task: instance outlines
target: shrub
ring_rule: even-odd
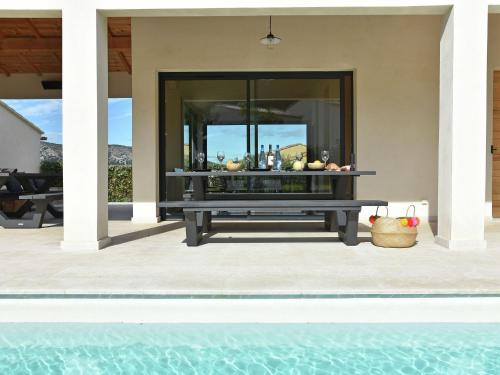
[[[132,202],[132,166],[112,165],[114,166],[109,166],[108,175],[108,202]]]
[[[40,171],[43,173],[62,173],[62,162],[60,161],[50,161],[45,160],[47,161],[41,161],[40,166]]]
[[[61,174],[62,176],[62,170],[63,166],[61,161],[53,160],[48,160],[44,161],[41,161],[40,166],[40,173],[55,174]],[[62,187],[63,183],[62,178],[58,179],[54,184],[53,187]]]

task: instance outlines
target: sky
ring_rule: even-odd
[[[48,142],[57,143],[62,143],[62,99],[25,99],[19,100],[4,100],[3,101],[44,131],[46,137]],[[108,143],[131,146],[132,138],[132,100],[129,98],[108,99]]]

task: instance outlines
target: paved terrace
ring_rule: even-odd
[[[60,293],[111,294],[283,294],[446,293],[500,293],[500,222],[487,222],[487,239],[490,247],[485,250],[470,249],[465,251],[450,250],[435,245],[430,225],[421,225],[418,245],[410,249],[381,249],[370,244],[367,225],[362,228],[363,243],[356,247],[347,247],[322,230],[322,221],[274,223],[270,225],[264,222],[246,221],[231,222],[215,221],[218,233],[206,239],[202,246],[189,248],[184,244],[185,235],[183,223],[173,221],[152,225],[133,225],[128,221],[130,206],[115,206],[111,208],[109,229],[114,245],[97,252],[64,252],[58,247],[63,235],[60,223],[53,222],[38,230],[0,230],[0,294]]]

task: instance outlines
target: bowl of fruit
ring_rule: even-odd
[[[325,168],[325,164],[318,160],[315,160],[315,161],[311,163],[307,163],[308,169],[317,170],[322,170]]]
[[[227,170],[230,171],[236,171],[240,170],[241,164],[241,163],[237,161],[229,160],[226,165]]]

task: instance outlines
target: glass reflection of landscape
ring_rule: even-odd
[[[187,170],[205,168],[211,169],[219,167],[217,151],[225,151],[224,167],[229,160],[243,160],[246,152],[252,155],[252,167],[256,167],[259,152],[262,144],[267,154],[270,144],[274,153],[278,144],[285,169],[290,169],[298,153],[303,155],[303,162],[319,160],[322,149],[329,151],[330,157],[329,161],[341,165],[349,163],[352,141],[351,120],[344,115],[346,102],[342,99],[346,85],[341,78],[281,78],[279,79],[210,79],[200,80],[192,79],[168,81],[166,85],[166,169],[171,170],[180,166]],[[311,181],[316,181],[316,190],[323,189],[320,177],[312,179],[300,179],[293,187],[294,191],[311,190]],[[205,152],[206,159],[202,167],[196,161],[196,155],[200,152]],[[177,145],[182,145],[183,149],[179,150]],[[183,155],[180,160],[177,155]],[[179,128],[184,130],[179,133]]]

